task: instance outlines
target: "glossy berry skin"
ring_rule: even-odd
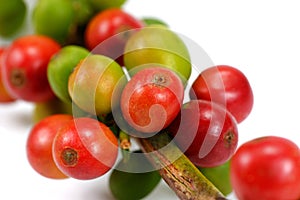
[[[111,113],[114,106],[113,105],[113,96],[114,92],[118,90],[119,84],[121,79],[125,76],[124,72],[118,63],[106,56],[100,55],[90,55],[81,61],[80,61],[69,76],[68,81],[68,91],[72,100],[78,107],[87,112],[97,116]]]
[[[165,26],[159,25],[150,25],[140,29],[130,36],[130,37],[126,43],[124,51],[124,65],[128,71],[130,76],[133,76],[140,69],[140,66],[147,65],[153,63],[159,64],[164,66],[178,73],[185,86],[191,75],[192,69],[191,56],[184,40],[175,32]]]
[[[84,38],[86,46],[90,50],[94,53],[105,55],[113,59],[118,61],[121,66],[123,65],[123,57],[124,49],[126,42],[130,36],[134,32],[124,32],[126,31],[140,28],[144,26],[141,20],[136,18],[130,14],[119,8],[111,8],[100,12],[93,17],[88,24],[86,29]]]
[[[198,168],[202,174],[214,184],[220,191],[221,192],[226,196],[232,193],[232,187],[230,181],[230,169],[229,171],[230,165],[230,160],[223,164],[215,167],[198,167]]]
[[[97,121],[96,119],[82,117],[84,118],[76,118],[61,128],[58,132],[53,144],[53,155],[55,163],[61,171],[70,177],[81,180],[87,180],[96,178],[102,176],[110,170],[116,161],[118,153],[118,140],[108,127],[102,123]]]
[[[8,92],[4,85],[2,78],[1,66],[2,64],[2,55],[5,50],[5,48],[4,47],[0,47],[0,103],[8,103],[16,101],[14,100],[16,99],[12,97]]]
[[[174,121],[168,128],[176,143],[188,158],[196,165],[200,167],[214,167],[223,164],[231,158],[237,148],[238,140],[238,134],[237,123],[231,114],[223,107],[215,103],[203,100],[191,100],[183,105],[181,112]]]
[[[254,200],[258,199],[263,200],[281,200],[285,199],[294,200],[299,199],[300,195],[300,154],[299,147],[293,142],[285,138],[274,136],[264,136],[246,142],[240,146],[232,158],[230,169],[230,179],[234,191],[239,200]]]
[[[58,98],[63,101],[67,103],[71,103],[71,99],[68,90],[68,82],[70,74],[74,71],[74,69],[78,64],[79,62],[89,55],[89,51],[86,49],[80,46],[74,45],[68,45],[63,47],[51,58],[51,59],[48,64],[47,73],[47,77],[50,85],[53,91]]]
[[[65,124],[73,119],[72,115],[62,114],[55,114],[57,115],[52,115],[43,119],[34,125],[29,134],[26,145],[26,151],[28,160],[33,169],[40,174],[45,177],[55,179],[61,179],[68,177],[60,171],[57,167],[53,159],[52,152],[52,144],[58,130]]]
[[[85,34],[85,38],[86,46],[91,50],[97,46],[97,45],[115,35],[124,31],[143,27],[143,23],[142,22],[121,9],[117,8],[111,8],[100,12],[92,18],[87,26],[87,28]]]
[[[171,70],[163,67],[149,67],[142,70],[135,74],[125,87],[122,93],[121,100],[121,110],[126,121],[135,129],[144,133],[156,133],[169,125],[177,115],[179,111],[183,100],[184,88],[180,78]]]
[[[7,49],[4,54],[2,66],[3,80],[8,91],[14,98],[23,100],[31,102],[40,102],[49,100],[55,96],[49,84],[47,77],[47,69],[48,63],[51,57],[60,49],[60,45],[55,41],[48,37],[40,35],[27,35],[16,39]]]
[[[201,72],[192,85],[190,92],[190,99],[198,99],[209,100],[220,104],[226,107],[229,112],[235,117],[238,123],[239,123],[246,119],[250,113],[252,109],[254,100],[252,89],[250,84],[246,76],[238,69],[231,66],[225,65],[218,65],[206,69]]]

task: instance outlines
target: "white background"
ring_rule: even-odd
[[[262,1],[256,0],[249,1],[227,0],[213,0],[207,1],[193,0],[129,0],[123,8],[138,18],[148,16],[157,17],[168,23],[173,30],[186,36],[203,48],[215,64],[226,64],[239,68],[249,78],[254,94],[254,107],[249,117],[239,125],[240,144],[253,138],[265,135],[275,135],[289,138],[300,146],[300,120],[299,116],[300,108],[300,88],[299,68],[300,64],[300,33],[299,24],[300,14],[297,0],[276,1],[266,0]],[[37,174],[28,164],[25,152],[25,144],[28,133],[32,125],[31,121],[32,103],[19,102],[7,105],[0,105],[0,180],[2,187],[0,191],[0,199],[10,199],[15,200],[19,199],[80,200],[112,199],[108,189],[107,180],[108,175],[92,181],[80,181],[72,179],[60,181],[46,179]],[[162,181],[160,185],[146,200],[163,199],[178,199]],[[24,28],[23,32],[29,33],[30,28]],[[0,38],[0,44],[8,43]]]

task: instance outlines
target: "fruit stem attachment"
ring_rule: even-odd
[[[130,154],[129,153],[131,146],[130,136],[125,132],[121,130],[120,129],[119,136],[119,143],[121,144],[119,144],[121,151],[124,162],[128,161],[129,159]]]
[[[14,69],[11,74],[10,80],[12,84],[16,87],[20,87],[19,88],[23,86],[24,86],[26,80],[25,76],[25,72],[20,69]]]
[[[78,159],[78,155],[76,151],[74,149],[70,148],[66,148],[62,151],[61,155],[63,163],[67,166],[75,166],[77,163]]]
[[[142,150],[147,156],[150,161],[155,168],[157,168],[160,174],[164,180],[180,199],[185,200],[226,200],[222,193],[206,178],[199,170],[181,151],[171,139],[167,132],[163,132],[149,138],[137,138],[137,142]]]
[[[130,136],[128,134],[121,130],[119,133],[120,147],[123,150],[129,151],[131,147]]]

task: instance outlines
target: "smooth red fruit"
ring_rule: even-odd
[[[236,68],[226,65],[218,65],[206,69],[202,71],[192,85],[190,92],[190,99],[201,99],[213,101],[220,104],[224,105],[227,109],[236,119],[238,123],[242,122],[250,113],[252,109],[253,105],[253,94],[252,89],[249,82],[247,78],[241,71]]]
[[[266,136],[254,139],[242,144],[232,158],[230,169],[230,177],[233,189],[239,200],[295,200],[300,198],[300,154],[299,147],[293,142],[285,138],[274,136]]]
[[[143,27],[143,22],[135,17],[119,8],[111,8],[100,12],[91,19],[87,26],[85,33],[85,43],[88,49],[94,51],[92,52],[108,56],[117,61],[121,65],[123,64],[122,57],[124,50],[125,45],[132,32],[124,32],[126,31]]]
[[[82,117],[84,118],[76,118],[63,126],[58,132],[53,144],[53,154],[54,160],[60,170],[70,177],[77,179],[84,180],[93,179],[102,176],[110,170],[116,161],[118,153],[118,140],[108,127],[95,119]]]
[[[224,107],[212,102],[203,100],[191,100],[183,105],[181,112],[174,121],[168,128],[178,146],[191,161],[196,165],[200,167],[214,167],[225,163],[231,158],[237,148],[238,140],[238,134],[237,123],[233,117]]]
[[[59,179],[67,178],[67,176],[58,169],[53,159],[52,152],[52,146],[54,138],[58,130],[65,124],[73,119],[72,115],[62,114],[58,114],[56,115],[52,115],[47,117],[35,124],[31,130],[27,139],[26,149],[27,155],[28,160],[33,169],[43,176],[48,178]]]
[[[47,77],[47,69],[48,63],[50,59],[55,53],[59,51],[60,46],[57,42],[50,38],[45,36],[39,35],[29,35],[27,36],[23,36],[14,40],[12,44],[8,47],[3,56],[3,66],[2,64],[3,81],[8,91],[14,98],[21,99],[26,101],[35,102],[40,102],[49,100],[55,96],[49,84]]]
[[[5,48],[0,47],[0,102],[3,103],[14,102],[16,99],[11,96],[8,92],[4,85],[2,78],[2,72],[1,68],[2,62],[2,55],[5,50]]]
[[[146,133],[154,133],[159,131],[168,126],[173,120],[179,112],[183,100],[184,92],[184,88],[180,78],[172,70],[161,67],[149,67],[142,70],[135,74],[125,87],[122,93],[121,100],[121,109],[125,120],[136,130]]]

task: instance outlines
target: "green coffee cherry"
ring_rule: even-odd
[[[11,37],[18,32],[25,20],[26,16],[27,8],[25,2],[22,0],[0,0],[0,36],[8,38]]]
[[[150,194],[160,181],[161,177],[157,171],[153,171],[143,172],[140,170],[146,166],[151,166],[150,162],[147,159],[141,152],[134,152],[139,154],[138,158],[135,156],[129,155],[129,159],[125,162],[126,161],[122,160],[116,165],[116,169],[113,170],[110,176],[109,181],[109,187],[114,197],[118,200],[138,200],[143,198]],[[136,173],[134,172],[136,168]]]

